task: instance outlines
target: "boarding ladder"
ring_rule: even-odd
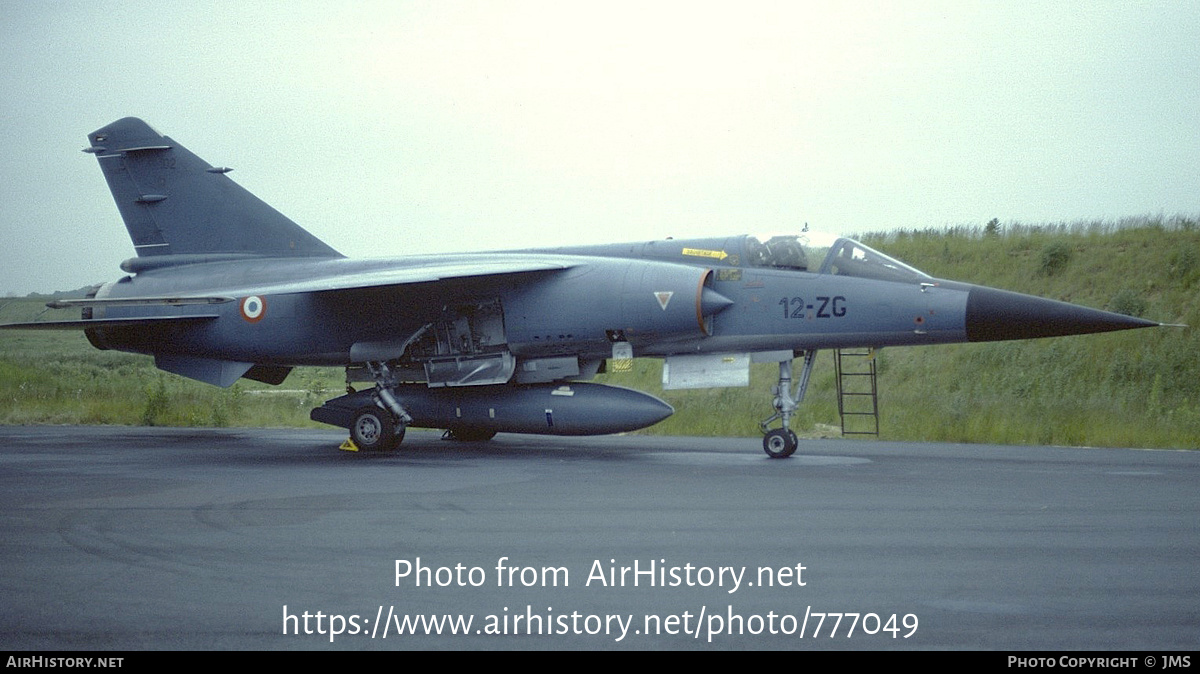
[[[870,349],[839,349],[834,351],[835,374],[842,435],[879,435],[877,374],[876,367],[876,349]]]

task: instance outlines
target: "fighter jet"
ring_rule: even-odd
[[[137,254],[120,265],[126,276],[93,287],[85,299],[55,301],[49,307],[81,309],[79,319],[2,325],[18,329],[82,329],[94,347],[150,355],[162,370],[226,388],[242,378],[279,385],[296,366],[345,366],[348,383],[370,383],[312,410],[312,419],[348,429],[354,446],[365,449],[394,449],[408,427],[445,429],[451,438],[482,440],[501,432],[565,435],[609,434],[647,427],[674,413],[669,405],[650,394],[586,381],[601,371],[626,368],[634,357],[662,358],[667,388],[748,384],[750,362],[779,363],[770,416],[762,422],[764,451],[773,458],[790,457],[799,443],[790,425],[818,350],[1041,338],[1158,326],[1157,322],[982,286],[937,279],[851,239],[803,232],[386,259],[348,259],[231,180],[226,167],[213,166],[137,118],[122,118],[90,134],[86,152],[96,156]],[[803,369],[793,386],[793,361],[803,357]]]

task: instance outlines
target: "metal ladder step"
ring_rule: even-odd
[[[839,349],[834,351],[835,369],[835,380],[837,388],[838,404],[842,435],[879,435],[877,374],[875,349]],[[848,424],[848,418],[870,418],[866,423]],[[861,378],[867,378],[869,385],[864,389]],[[852,382],[860,382],[856,386]],[[852,404],[856,400],[861,401]]]

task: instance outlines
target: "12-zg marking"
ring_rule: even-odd
[[[782,306],[785,319],[815,318],[845,317],[846,313],[846,298],[842,296],[824,297],[819,295],[814,303],[806,304],[802,297],[782,298],[778,304]],[[805,313],[815,311],[815,314]]]

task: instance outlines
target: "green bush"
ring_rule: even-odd
[[[1118,291],[1108,303],[1109,310],[1118,313],[1130,316],[1140,317],[1143,316],[1147,309],[1147,302],[1143,296],[1127,287]]]
[[[167,393],[164,379],[160,375],[157,379],[157,383],[146,387],[146,403],[141,418],[141,424],[147,426],[155,426],[162,422],[170,407],[170,399]]]
[[[1064,269],[1070,261],[1072,257],[1072,251],[1070,246],[1064,241],[1055,241],[1046,245],[1042,250],[1040,256],[1040,265],[1039,270],[1041,274],[1048,276],[1052,276],[1058,273]]]

